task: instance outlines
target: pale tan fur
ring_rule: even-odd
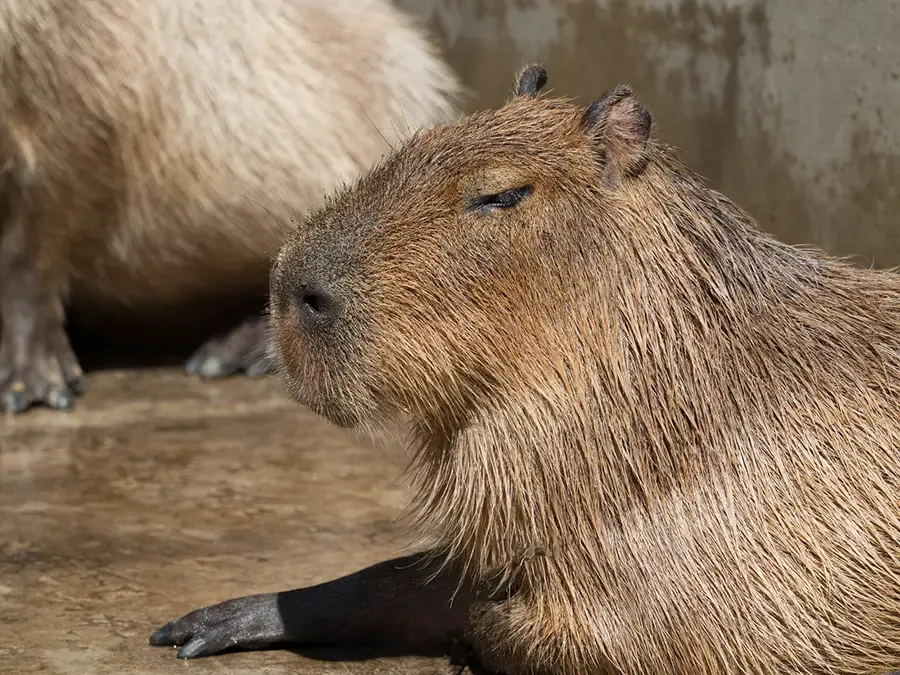
[[[477,581],[537,546],[547,551],[522,563],[518,591],[504,602],[475,602],[467,635],[485,662],[511,675],[623,675],[879,675],[900,667],[900,274],[859,268],[815,251],[788,246],[761,231],[750,216],[687,169],[668,148],[649,137],[650,116],[625,87],[587,109],[564,100],[517,96],[507,106],[418,134],[360,181],[335,195],[280,251],[271,279],[275,350],[291,393],[322,414],[346,426],[372,431],[401,416],[412,421],[418,531]],[[321,336],[300,318],[295,290],[310,281],[327,290],[341,308]],[[513,209],[473,210],[470,198],[527,185],[534,191]]]
[[[7,167],[16,166],[15,180],[27,185],[34,227],[40,229],[42,267],[51,268],[63,292],[68,286],[75,301],[137,310],[177,301],[200,291],[265,283],[268,261],[291,226],[288,216],[318,205],[335,182],[352,179],[413,129],[453,118],[460,85],[412,20],[384,0],[3,0],[0,4],[0,120]]]

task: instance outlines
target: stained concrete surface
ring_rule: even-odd
[[[429,27],[471,94],[468,110],[500,104],[511,94],[514,72],[526,62],[541,61],[549,71],[548,91],[587,103],[618,82],[630,83],[653,112],[658,137],[681,148],[684,160],[717,188],[749,210],[766,229],[791,243],[819,245],[835,255],[859,255],[878,266],[900,265],[900,40],[900,4],[894,0],[395,0]]]
[[[0,420],[0,673],[127,675],[139,673],[293,674],[314,673],[451,673],[448,659],[400,658],[340,662],[281,651],[235,653],[190,661],[176,661],[174,650],[150,647],[146,640],[157,626],[196,608],[244,594],[275,591],[324,581],[407,551],[404,532],[391,524],[404,503],[403,453],[365,446],[288,400],[276,378],[203,383],[173,370],[104,372],[89,376],[90,393],[71,414],[36,410],[20,418]]]

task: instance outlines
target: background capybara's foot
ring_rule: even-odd
[[[27,345],[14,335],[4,335],[0,352],[0,409],[6,412],[21,413],[36,404],[42,404],[57,410],[67,410],[73,408],[75,396],[83,393],[82,371],[72,349],[64,329],[60,327],[35,336]]]
[[[192,355],[185,367],[187,373],[199,375],[205,378],[220,378],[230,376],[242,371],[250,377],[258,377],[271,372],[270,362],[266,352],[266,345],[268,337],[268,318],[260,316],[248,319],[225,336],[211,339]]]

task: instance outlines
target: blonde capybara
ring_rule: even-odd
[[[153,316],[197,298],[258,294],[262,311],[268,286],[269,263],[298,215],[318,206],[334,184],[354,178],[415,129],[454,119],[461,87],[421,30],[387,0],[80,0],[0,0],[0,167],[2,174],[0,229],[0,407],[18,413],[38,403],[67,410],[82,387],[82,372],[67,335],[66,314],[73,308],[94,317]],[[229,334],[215,336],[192,357],[186,370],[205,376],[266,372],[265,323],[260,310]]]
[[[882,675],[900,667],[900,279],[896,272],[860,269],[815,251],[789,246],[762,232],[751,217],[685,167],[670,149],[651,137],[651,115],[627,86],[617,86],[588,107],[538,95],[546,74],[534,65],[522,73],[517,94],[506,106],[417,134],[352,186],[341,190],[280,249],[271,277],[273,349],[290,391],[298,400],[340,425],[374,433],[405,420],[415,455],[417,528],[433,548],[316,587],[231,600],[190,614],[157,630],[150,642],[177,645],[183,658],[215,653],[227,647],[283,642],[391,644],[410,649],[462,641],[483,666],[512,675],[813,675]]]

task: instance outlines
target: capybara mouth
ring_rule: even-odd
[[[293,310],[283,311],[272,309],[272,324],[274,328],[268,350],[269,358],[291,398],[317,415],[343,428],[352,429],[359,425],[361,419],[338,400],[334,393],[337,388],[325,360],[318,355],[317,346],[307,339]]]

